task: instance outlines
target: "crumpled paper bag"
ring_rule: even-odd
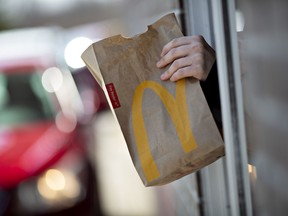
[[[120,126],[133,162],[138,173],[145,186],[150,186],[166,184],[198,170],[224,155],[224,143],[215,123],[204,96],[198,80],[189,77],[176,82],[162,81],[159,76],[168,68],[158,69],[155,64],[159,59],[163,46],[174,38],[183,36],[178,23],[174,14],[168,14],[149,26],[147,31],[143,33],[127,39],[119,34],[94,43],[85,50],[82,57],[88,68],[103,89],[112,110]]]

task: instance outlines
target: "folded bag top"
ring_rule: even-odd
[[[191,78],[182,79],[176,82],[162,81],[159,76],[168,68],[158,69],[155,64],[159,59],[163,46],[173,39],[183,36],[180,27],[174,14],[168,14],[149,26],[147,31],[143,33],[127,39],[119,34],[94,43],[85,50],[82,57],[86,65],[104,91],[111,108],[119,124],[127,145],[133,163],[141,179],[145,186],[162,185],[171,182],[212,163],[224,154],[224,144],[208,106],[198,80]]]

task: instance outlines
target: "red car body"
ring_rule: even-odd
[[[79,164],[89,164],[84,166],[85,171],[77,171],[79,175],[86,175],[83,179],[91,183],[87,178],[93,177],[95,173],[91,172],[91,165],[87,156],[87,142],[89,141],[85,129],[91,119],[99,109],[105,109],[106,105],[105,97],[97,84],[91,75],[85,68],[80,70],[73,75],[69,70],[63,72],[63,82],[68,79],[70,84],[63,88],[66,93],[48,92],[43,83],[43,75],[47,69],[52,68],[57,69],[54,50],[50,54],[44,53],[29,55],[11,42],[11,48],[15,53],[19,48],[24,55],[10,55],[11,58],[2,58],[2,54],[0,49],[0,196],[2,191],[7,191],[16,190],[26,182],[31,180],[35,182],[33,187],[37,189],[37,178],[39,177],[49,169],[65,164],[66,170],[75,170]],[[39,205],[38,210],[33,206],[29,210],[31,214],[49,213],[49,211]],[[87,188],[91,188],[91,185],[84,185],[84,193],[87,197],[94,196],[95,191]],[[77,98],[81,108],[81,112],[73,106]],[[10,203],[8,209],[9,214],[15,203]],[[74,86],[72,90],[67,89],[67,86]],[[77,97],[73,97],[73,92],[77,94]],[[19,45],[25,44],[24,39]],[[0,214],[3,207],[0,204]],[[91,173],[87,176],[87,170]],[[31,49],[38,49],[32,46]],[[59,67],[59,72],[63,69]],[[81,196],[83,200],[83,191]],[[39,192],[35,197],[39,196]]]
[[[57,126],[55,119],[57,112],[56,108],[53,114],[47,118],[33,117],[29,119],[29,114],[26,114],[25,121],[22,117],[17,118],[18,113],[15,111],[13,118],[18,122],[14,122],[15,120],[11,120],[11,125],[0,121],[0,188],[10,188],[14,187],[24,180],[25,180],[40,173],[55,163],[64,155],[66,151],[72,148],[84,148],[85,141],[83,136],[80,135],[78,125],[72,130],[68,132],[61,131]],[[10,66],[6,65],[0,69],[0,75],[5,76],[30,75],[30,73],[35,73],[39,71],[39,65],[23,64]],[[0,110],[0,115],[10,115],[3,112],[11,112],[12,106],[8,105],[4,111],[4,109]],[[26,89],[19,89],[18,95]],[[26,104],[17,104],[22,107]],[[16,111],[22,112],[19,107]],[[32,101],[27,101],[28,105]],[[22,88],[20,84],[18,88]],[[20,94],[18,98],[22,98]]]

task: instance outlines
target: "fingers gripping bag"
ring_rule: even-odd
[[[166,184],[198,170],[203,167],[212,163],[224,154],[224,143],[215,123],[206,101],[198,80],[191,77],[174,82],[161,80],[160,76],[168,67],[162,69],[156,68],[156,63],[159,59],[163,46],[173,39],[182,36],[181,30],[174,14],[168,14],[149,26],[146,32],[130,38],[125,38],[120,35],[113,36],[94,43],[87,48],[82,55],[84,62],[104,91],[121,129],[134,165],[144,185],[151,186]]]

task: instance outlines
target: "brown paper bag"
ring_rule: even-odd
[[[175,83],[168,81],[161,81],[160,76],[165,70],[156,68],[156,63],[159,58],[163,46],[174,38],[183,36],[174,14],[168,14],[150,26],[145,33],[129,38],[125,38],[120,35],[114,36],[92,44],[81,56],[91,72],[102,87],[120,126],[128,147],[132,160],[141,179],[146,186],[160,185],[168,183],[197,170],[213,162],[224,154],[224,145],[200,87],[199,81],[192,78],[183,79]]]

